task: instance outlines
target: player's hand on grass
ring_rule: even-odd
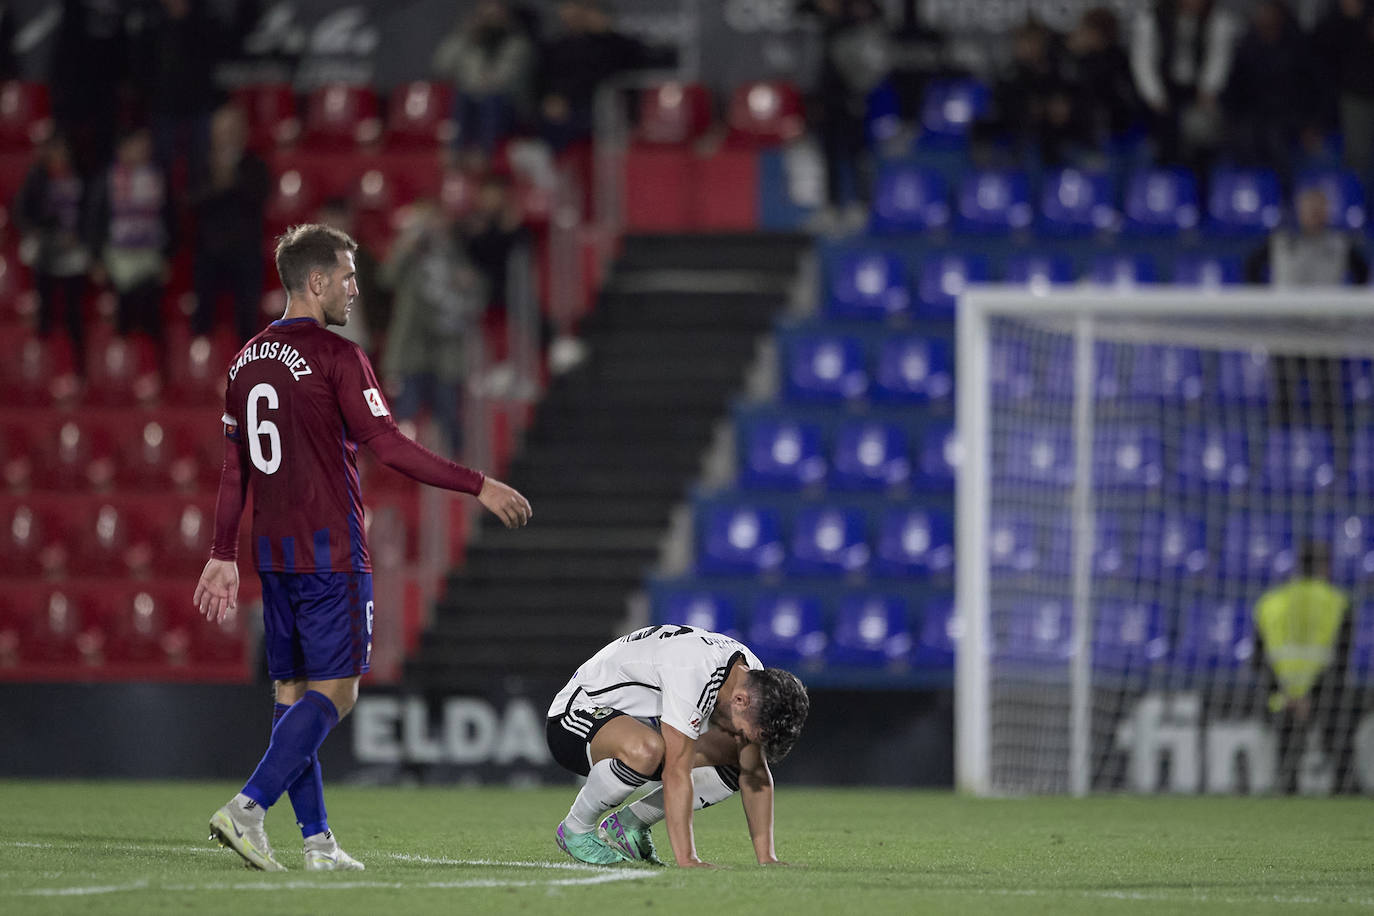
[[[513,488],[491,477],[487,477],[478,496],[479,502],[499,518],[507,528],[524,527],[532,516],[532,509],[527,499]]]
[[[239,579],[236,563],[231,561],[210,559],[205,566],[195,590],[193,600],[199,611],[208,620],[221,623],[232,618],[236,611],[237,595]]]

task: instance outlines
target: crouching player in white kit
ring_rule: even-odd
[[[692,811],[723,801],[739,790],[758,863],[777,864],[773,838],[773,783],[768,761],[778,761],[793,747],[809,711],[809,697],[798,677],[781,669],[766,668],[748,648],[727,636],[685,626],[651,626],[618,638],[582,665],[550,705],[547,733],[551,753],[561,766],[588,779],[556,833],[557,844],[577,860],[599,865],[637,859],[658,864],[650,828],[664,819],[677,864],[682,867],[706,867],[694,850]],[[662,786],[620,811],[604,816],[651,780]]]

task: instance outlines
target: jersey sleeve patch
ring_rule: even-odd
[[[366,401],[373,416],[378,417],[389,416],[389,411],[379,390],[375,388],[368,388],[363,391]]]

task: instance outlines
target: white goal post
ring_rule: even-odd
[[[957,426],[963,455],[957,487],[956,781],[960,790],[982,795],[1088,792],[1110,790],[1236,791],[1275,789],[1273,738],[1257,696],[1263,667],[1249,660],[1254,634],[1244,635],[1256,598],[1295,572],[1296,556],[1319,542],[1341,554],[1351,610],[1374,595],[1363,579],[1374,574],[1374,495],[1371,491],[1374,433],[1374,293],[1359,290],[1141,289],[973,286],[960,298],[957,321]],[[1188,721],[1215,726],[1190,737]],[[1338,727],[1354,730],[1351,711],[1344,711]]]

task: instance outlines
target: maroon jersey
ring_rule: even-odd
[[[293,573],[368,572],[372,569],[363,526],[363,508],[356,455],[358,445],[396,429],[370,362],[359,347],[307,318],[274,321],[239,352],[229,367],[224,420],[227,435],[238,442],[245,476],[253,489],[253,539],[255,564],[258,570]]]

